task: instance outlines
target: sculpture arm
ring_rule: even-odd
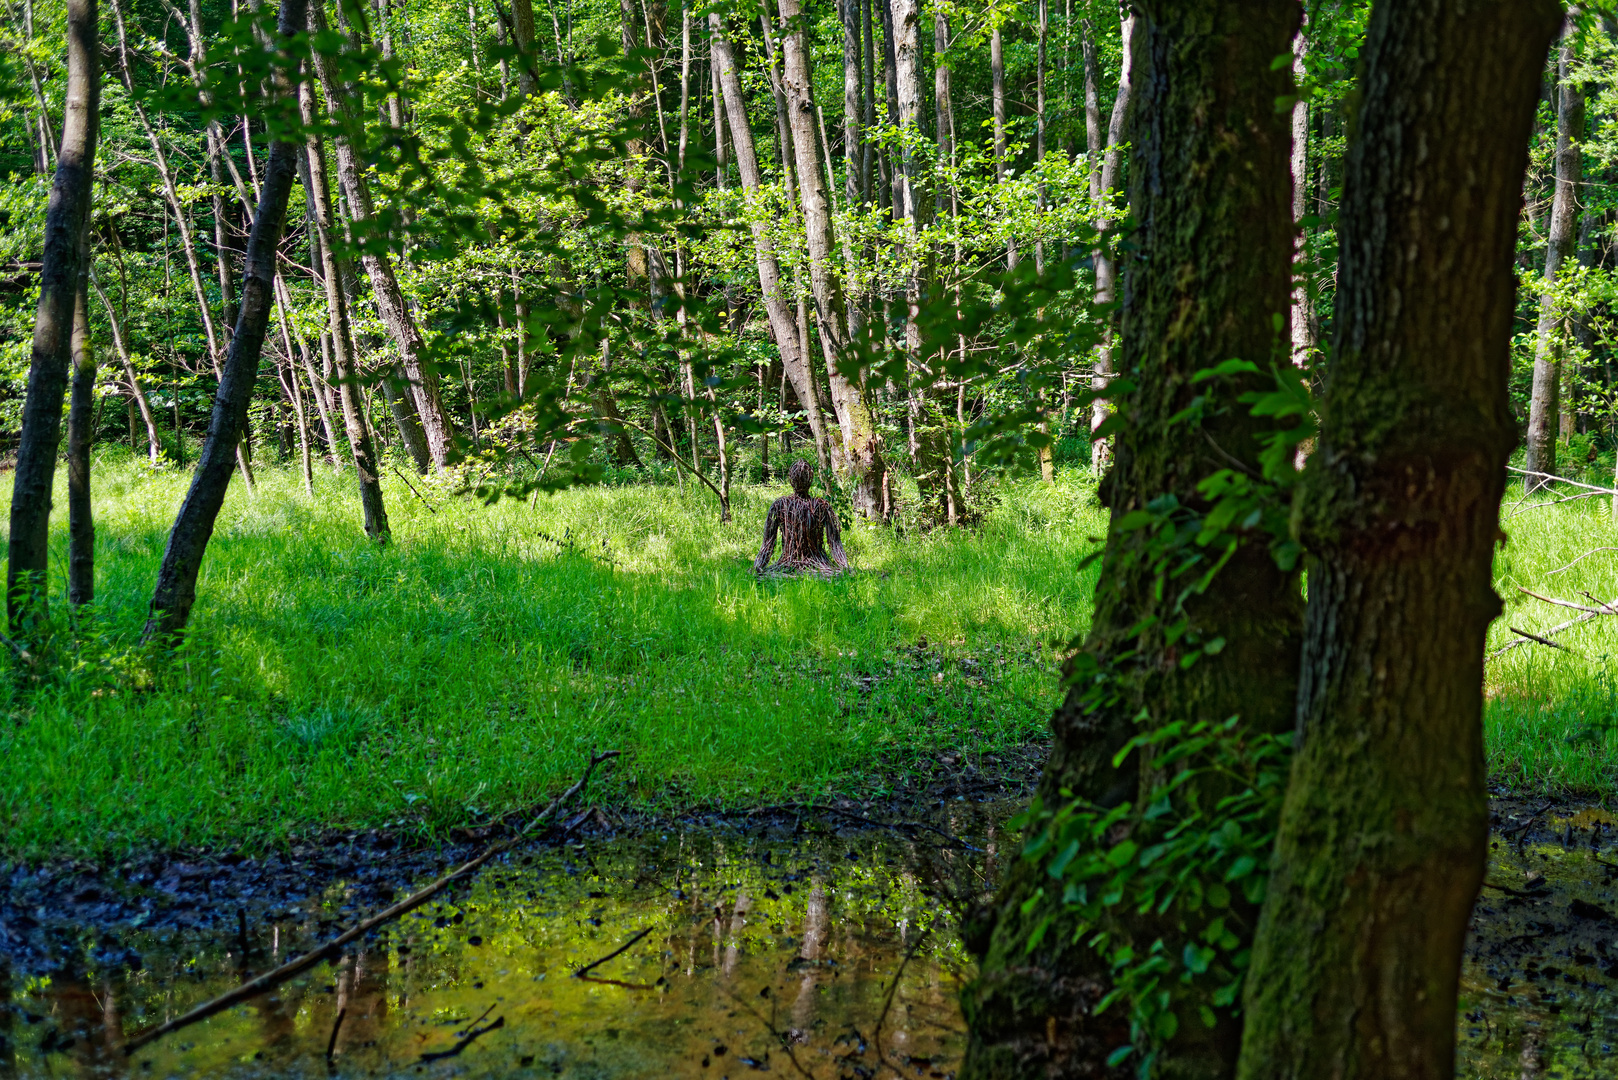
[[[840,528],[836,512],[828,503],[824,511],[826,519],[826,534],[829,552],[832,559],[837,566],[847,570],[848,564],[846,555],[841,543]]]
[[[762,545],[753,565],[755,574],[763,572],[773,557],[781,524],[781,517],[779,509],[779,501],[771,506],[767,514]]]

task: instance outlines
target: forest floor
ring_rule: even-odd
[[[261,851],[334,830],[372,830],[429,839],[530,806],[570,783],[592,750],[622,750],[603,803],[671,811],[809,801],[828,795],[877,796],[946,755],[972,761],[1042,741],[1058,694],[1057,655],[1086,622],[1095,572],[1075,569],[1106,525],[1087,479],[1006,483],[980,525],[959,533],[850,529],[845,540],[855,572],[844,579],[758,583],[750,572],[768,504],[783,488],[737,485],[732,524],[722,525],[706,491],[647,485],[593,487],[485,506],[433,481],[385,479],[394,543],[379,550],[360,533],[351,475],[321,471],[311,500],[292,471],[264,467],[253,496],[233,484],[206,559],[188,641],[177,661],[154,665],[135,646],[184,475],[149,471],[124,456],[96,468],[97,604],[57,638],[55,659],[0,689],[0,860],[100,856],[204,846]],[[65,524],[52,563],[65,565]]]
[[[102,857],[204,846],[257,852],[334,831],[382,830],[418,840],[481,827],[566,786],[593,748],[625,752],[602,801],[623,808],[672,812],[880,795],[945,758],[970,762],[1042,743],[1057,698],[1060,649],[1087,626],[1096,570],[1076,568],[1105,530],[1105,516],[1082,469],[1064,469],[1055,484],[1001,482],[981,523],[957,533],[850,528],[846,541],[856,573],[840,581],[757,582],[748,571],[775,486],[737,485],[734,524],[722,525],[706,491],[642,484],[592,487],[484,506],[433,480],[385,478],[395,542],[379,550],[360,534],[350,476],[318,470],[313,500],[290,469],[263,468],[253,496],[233,485],[207,557],[187,647],[175,663],[154,664],[135,647],[169,524],[187,477],[110,455],[96,467],[97,605],[55,641],[56,661],[0,686],[0,860]],[[1563,650],[1531,643],[1494,656],[1487,667],[1486,738],[1492,777],[1515,792],[1609,794],[1618,784],[1618,686],[1607,661],[1618,654],[1618,618],[1596,617],[1555,635]],[[1618,531],[1603,500],[1545,505],[1508,498],[1497,584],[1507,608],[1490,633],[1490,649],[1585,614],[1527,594],[1584,604],[1617,596]],[[65,564],[65,524],[58,522],[53,566]]]

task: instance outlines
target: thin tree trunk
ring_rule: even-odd
[[[1583,88],[1572,81],[1577,29],[1571,20],[1563,34],[1558,65],[1558,114],[1555,165],[1555,181],[1538,324],[1527,435],[1525,467],[1531,473],[1555,474],[1561,370],[1560,328],[1562,317],[1553,291],[1564,262],[1572,252],[1578,231],[1578,188],[1581,180],[1585,105]],[[1530,489],[1543,485],[1544,481],[1530,476],[1526,482]]]
[[[84,235],[89,221],[99,117],[98,24],[96,0],[67,0],[67,79],[62,136],[46,215],[39,297],[17,455],[10,513],[6,591],[8,622],[14,632],[32,632],[48,615],[46,588],[50,512],[57,451],[60,443],[62,406],[71,362],[74,314],[80,291],[80,269],[85,253]]]
[[[862,37],[862,103],[863,129],[860,183],[860,204],[868,207],[874,199],[873,176],[875,153],[875,144],[868,134],[876,126],[875,97],[875,71],[871,0],[859,0],[859,15]]]
[[[1136,16],[1129,14],[1122,20],[1121,35],[1123,50],[1119,84],[1106,132],[1104,150],[1099,139],[1098,125],[1091,128],[1092,161],[1099,156],[1099,169],[1092,172],[1091,194],[1096,206],[1096,230],[1104,235],[1112,226],[1113,192],[1116,187],[1132,84],[1132,42]],[[1117,269],[1110,244],[1104,243],[1093,252],[1096,306],[1111,305],[1116,299]],[[1110,402],[1099,396],[1092,401],[1090,421],[1092,473],[1099,477],[1112,462],[1111,443],[1105,438],[1095,438],[1095,434],[1110,414]],[[1113,373],[1113,317],[1109,314],[1097,350],[1091,385],[1098,394],[1106,389]],[[1085,49],[1087,85],[1095,78],[1093,41],[1087,32]],[[1099,120],[1098,106],[1094,116]]]
[[[108,298],[92,275],[90,283],[101,301],[106,312],[115,347],[121,361],[130,390],[132,405],[137,407],[148,436],[149,461],[152,467],[158,467],[161,461],[161,443],[156,420],[147,397],[139,383],[122,330],[122,324]]]
[[[829,195],[816,138],[816,115],[810,77],[807,37],[798,0],[780,0],[780,14],[789,31],[782,36],[783,84],[797,166],[799,192],[805,220],[811,285],[815,301],[815,316],[828,376],[830,393],[840,426],[843,482],[849,485],[852,507],[865,518],[881,516],[882,478],[886,468],[880,452],[874,420],[858,386],[837,369],[840,362],[851,353],[844,288],[832,262],[834,243]],[[834,447],[833,464],[839,458]]]
[[[873,0],[880,7],[883,24],[884,76],[887,104],[887,119],[889,123],[899,125],[900,115],[895,35],[895,28],[891,0]],[[903,195],[903,179],[898,155],[900,151],[895,149],[893,158],[881,157],[887,176],[886,189],[889,193],[892,218],[896,221],[904,216]]]
[[[1038,175],[1036,186],[1036,217],[1038,232],[1033,246],[1036,271],[1043,275],[1045,268],[1045,247],[1043,236],[1046,205],[1046,186],[1044,178],[1044,163],[1046,139],[1046,94],[1045,90],[1048,28],[1048,0],[1037,0],[1036,99],[1035,132],[1035,165]]]
[[[519,94],[524,97],[532,96],[537,87],[533,74],[534,62],[537,56],[534,21],[531,0],[511,0],[510,7],[512,31],[522,55],[518,67],[518,80]]]
[[[196,583],[203,557],[229,483],[232,465],[246,422],[247,409],[255,382],[273,299],[277,252],[295,172],[296,144],[278,141],[272,143],[245,263],[241,310],[210,418],[209,430],[188,493],[179,511],[164,553],[144,638],[173,641],[184,629],[195,600]],[[278,25],[279,38],[286,43],[305,28],[307,0],[282,0]],[[281,97],[292,93],[283,76],[277,78],[275,92]]]
[[[1295,0],[1161,0],[1141,7],[1132,41],[1137,99],[1131,121],[1131,195],[1138,227],[1128,260],[1122,327],[1123,367],[1140,375],[1122,409],[1131,420],[1118,434],[1118,459],[1102,492],[1113,517],[1097,586],[1095,615],[1084,648],[1114,693],[1093,695],[1089,678],[1074,687],[1053,718],[1054,743],[1037,792],[1045,806],[1135,804],[1127,828],[1141,832],[1155,781],[1137,753],[1113,762],[1130,738],[1178,722],[1239,716],[1246,731],[1280,733],[1293,721],[1302,611],[1297,576],[1278,570],[1263,535],[1244,537],[1201,595],[1179,601],[1163,580],[1143,531],[1119,531],[1120,519],[1171,496],[1181,506],[1208,513],[1197,484],[1221,468],[1256,473],[1263,437],[1274,424],[1237,407],[1201,419],[1198,432],[1169,421],[1204,391],[1193,375],[1228,357],[1268,359],[1274,341],[1274,315],[1287,307],[1292,232],[1288,210],[1288,118],[1273,107],[1291,78],[1270,61],[1289,46],[1300,15]],[[1109,1076],[1108,1056],[1131,1039],[1124,1003],[1097,1015],[1093,1008],[1110,989],[1111,967],[1077,926],[1043,860],[1016,858],[986,918],[966,936],[984,956],[979,976],[962,997],[970,1035],[962,1079]],[[1218,1078],[1234,1070],[1240,1020],[1192,984],[1175,1032],[1160,1049],[1158,1076]],[[1180,907],[1160,917],[1130,908],[1108,921],[1113,941],[1134,943],[1143,957],[1159,943],[1175,965],[1189,942],[1175,924],[1194,932],[1214,916]],[[1229,642],[1222,652],[1186,666],[1180,632]],[[1250,933],[1255,911],[1240,898],[1220,913],[1233,934]],[[1268,379],[1239,376],[1221,384],[1221,397],[1261,388]],[[1213,1029],[1200,1019],[1200,1006],[1216,1009]]]
[[[1506,466],[1515,438],[1508,391],[1518,213],[1543,59],[1563,14],[1553,0],[1503,0],[1474,9],[1443,0],[1400,0],[1375,7],[1361,55],[1363,98],[1345,173],[1335,340],[1318,449],[1312,455],[1293,514],[1309,552],[1309,610],[1297,707],[1297,740],[1266,901],[1248,975],[1240,1076],[1257,1080],[1454,1077],[1458,978],[1468,921],[1486,866],[1490,819],[1482,729],[1484,636],[1502,605],[1490,586]]]
[[[300,380],[290,331],[288,313],[281,297],[282,281],[278,271],[275,282],[277,311],[286,362],[285,379],[296,417],[296,423],[300,454],[300,471],[306,493],[311,499],[314,495],[311,446],[306,408],[302,397]],[[307,357],[307,352],[300,335],[299,346]]]
[[[1308,158],[1309,104],[1300,93],[1291,110],[1292,132],[1291,168],[1292,184],[1292,213],[1297,233],[1294,258],[1294,282],[1290,315],[1290,328],[1292,363],[1301,367],[1307,364],[1315,346],[1312,334],[1312,321],[1307,282],[1304,276],[1302,262],[1307,252],[1307,238],[1301,221],[1306,216],[1309,191]],[[1309,45],[1305,26],[1294,39],[1292,68],[1296,85],[1301,88],[1306,78],[1305,66]]]
[[[850,209],[858,204],[861,192],[859,180],[863,153],[861,130],[862,104],[861,100],[862,78],[859,20],[860,0],[839,0],[843,37],[843,102],[844,106],[843,129],[845,168],[845,192],[846,204]]]
[[[744,97],[732,49],[718,14],[710,14],[711,50],[719,78],[743,191],[750,211],[748,216],[754,242],[755,260],[767,318],[787,375],[811,426],[817,459],[822,471],[830,468],[824,420],[807,353],[802,347],[796,318],[783,285],[769,226],[757,209],[763,185]]]
[[[91,603],[94,598],[94,525],[91,495],[91,450],[94,438],[96,363],[88,322],[88,281],[91,255],[88,226],[82,230],[78,287],[74,307],[70,350],[73,369],[68,420],[67,457],[69,524],[68,601],[74,608]]]
[[[315,223],[321,251],[323,277],[331,326],[329,335],[343,419],[359,482],[365,533],[377,542],[386,542],[390,536],[371,433],[363,409],[346,298],[342,283],[344,269],[334,251],[333,239],[334,219],[329,191],[323,140],[317,129],[313,129],[314,108],[312,87],[306,82],[300,87],[299,98],[305,124],[312,126],[306,141],[305,151]],[[283,0],[284,5],[300,0]]]
[[[441,471],[448,464],[453,449],[454,427],[443,404],[437,374],[421,361],[426,346],[399,286],[390,257],[367,244],[362,250],[362,258],[377,309],[399,352],[400,364],[412,401],[412,409],[420,423],[433,466]],[[349,133],[335,138],[338,179],[356,227],[362,232],[376,228],[376,216],[369,184],[362,171]],[[339,85],[330,60],[315,53],[315,60],[330,112],[344,132],[361,130],[349,87]],[[326,25],[321,2],[311,4],[311,33],[321,33]]]
[[[1007,117],[1007,97],[1001,26],[998,13],[991,8],[990,16],[991,22],[990,55],[992,86],[993,146],[996,182],[1001,183],[1005,180],[1007,145],[1006,133]],[[1007,237],[1007,270],[1015,270],[1018,260],[1018,249],[1015,237]]]
[[[340,453],[327,399],[322,386],[323,382],[313,363],[312,353],[300,332],[297,337],[297,343],[311,386],[322,428],[324,438],[334,465],[341,469]],[[290,293],[282,275],[278,274],[276,279],[277,299],[282,319],[287,319],[291,304]],[[299,158],[304,158],[302,172],[307,174],[307,161],[301,153]]]

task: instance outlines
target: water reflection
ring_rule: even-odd
[[[237,934],[131,935],[144,968],[0,981],[13,1002],[0,1015],[20,1021],[0,1030],[0,1053],[16,1053],[2,1071],[24,1077],[176,1076],[527,1075],[551,1077],[738,1076],[763,1070],[821,1077],[872,1075],[882,1057],[909,1076],[946,1076],[958,1061],[965,1041],[955,998],[969,968],[939,894],[957,893],[986,870],[979,857],[881,831],[811,836],[772,833],[652,837],[523,854],[274,992],[144,1048],[127,1062],[119,1049],[123,1036],[162,1021],[330,936],[332,927],[352,919],[348,891],[338,883],[313,902],[258,920],[245,955]],[[580,979],[573,972],[621,947],[642,930],[646,935]],[[998,807],[977,818],[980,839],[1009,808]]]

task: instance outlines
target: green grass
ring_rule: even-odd
[[[1489,659],[1486,669],[1485,736],[1491,774],[1496,780],[1523,791],[1609,794],[1618,786],[1618,648],[1618,617],[1605,615],[1555,635],[1566,650],[1528,643]],[[1599,497],[1531,509],[1547,500],[1541,495],[1524,500],[1520,486],[1508,487],[1501,525],[1509,538],[1496,557],[1496,587],[1506,607],[1489,634],[1490,653],[1514,637],[1511,626],[1539,634],[1582,613],[1527,596],[1523,591],[1595,607],[1585,592],[1606,604],[1618,596],[1618,551],[1591,551],[1604,547],[1618,548],[1618,529],[1613,523],[1610,499]],[[1560,495],[1578,494],[1577,489],[1563,488]]]
[[[78,648],[58,637],[54,664],[0,687],[0,853],[15,857],[210,843],[265,845],[315,829],[391,826],[434,830],[531,804],[575,777],[591,748],[624,750],[608,797],[647,806],[764,803],[869,785],[946,748],[984,753],[1042,736],[1058,691],[1049,643],[1073,635],[1086,621],[1095,574],[1074,569],[1106,525],[1087,480],[1012,483],[978,529],[922,535],[856,527],[846,541],[857,574],[842,580],[757,583],[749,572],[774,487],[737,488],[734,525],[720,526],[711,496],[664,486],[592,487],[487,507],[418,481],[431,510],[393,478],[386,486],[395,543],[381,550],[364,541],[352,476],[323,473],[312,501],[291,471],[265,470],[252,498],[234,482],[208,552],[186,649],[176,663],[152,665],[134,649],[172,516],[188,478],[111,456],[96,467],[97,607],[77,628]],[[57,519],[53,568],[65,565],[65,521]]]
[[[721,526],[706,492],[647,485],[593,487],[487,507],[418,481],[430,509],[395,478],[386,484],[395,542],[382,550],[363,540],[351,476],[322,472],[312,501],[291,472],[266,469],[254,497],[233,486],[207,557],[189,641],[176,663],[155,664],[134,648],[184,474],[151,472],[115,453],[96,466],[98,605],[52,645],[51,660],[0,684],[0,855],[97,854],[144,846],[271,844],[317,829],[390,826],[432,832],[531,804],[573,779],[591,748],[625,751],[603,797],[639,806],[747,805],[867,788],[946,750],[986,753],[1043,736],[1058,689],[1049,646],[1086,626],[1095,573],[1074,570],[1106,523],[1079,468],[1053,487],[1025,480],[1001,485],[999,502],[976,529],[925,535],[856,527],[847,540],[858,573],[844,580],[756,583],[748,569],[774,487],[739,486],[733,526]],[[1518,790],[1610,792],[1618,785],[1618,617],[1603,617],[1558,635],[1568,650],[1526,645],[1488,661],[1485,725],[1491,775]],[[1604,499],[1523,510],[1512,494],[1496,571],[1506,610],[1490,632],[1490,649],[1509,639],[1511,625],[1539,633],[1579,613],[1526,597],[1517,587],[1578,602],[1618,597],[1618,551],[1581,555],[1618,542]],[[53,567],[65,565],[65,522],[58,521]]]

